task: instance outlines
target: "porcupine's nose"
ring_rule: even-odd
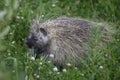
[[[31,48],[36,44],[34,43],[38,40],[34,37],[30,38],[28,38],[26,39],[26,43],[29,48]]]

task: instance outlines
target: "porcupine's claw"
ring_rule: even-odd
[[[39,58],[40,54],[42,54],[43,50],[42,48],[34,48],[35,59]]]
[[[38,48],[34,48],[34,51],[35,59],[37,59],[39,55],[39,49]]]

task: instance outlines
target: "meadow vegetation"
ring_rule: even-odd
[[[0,80],[119,80],[120,78],[120,1],[118,0],[0,0]],[[29,52],[28,48],[25,43],[25,40],[29,33],[29,29],[33,21],[37,17],[41,18],[41,22],[49,19],[53,19],[59,17],[59,16],[78,17],[84,18],[90,20],[100,22],[104,22],[108,24],[114,29],[114,33],[112,36],[111,43],[110,43],[106,46],[102,44],[100,47],[94,45],[100,41],[96,35],[91,41],[91,43],[95,43],[90,45],[92,46],[87,46],[88,50],[88,54],[92,53],[92,55],[89,55],[89,58],[85,60],[81,60],[83,66],[79,69],[75,67],[70,64],[65,65],[69,66],[61,71],[49,61],[45,61],[42,57],[39,59],[35,60],[34,57],[31,57],[32,54]]]

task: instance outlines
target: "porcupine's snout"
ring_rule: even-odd
[[[35,58],[35,59],[38,58],[39,52],[40,54],[40,49],[35,47],[35,44],[37,39],[34,37],[29,37],[26,39],[26,43],[28,47],[29,48],[34,50]]]
[[[26,43],[29,48],[35,47],[34,46],[35,42],[36,44],[37,39],[37,37],[36,39],[33,35],[33,37],[29,37],[26,39]]]

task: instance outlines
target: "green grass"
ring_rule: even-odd
[[[118,0],[20,0],[19,2],[19,6],[12,17],[6,25],[10,26],[10,30],[8,34],[2,41],[2,42],[6,48],[0,52],[0,80],[59,80],[110,80],[119,80],[120,78],[120,28],[119,23],[120,25],[120,1]],[[29,29],[32,22],[36,17],[37,16],[41,16],[43,21],[48,20],[46,19],[51,19],[55,18],[59,16],[78,17],[81,17],[90,20],[101,22],[106,22],[112,26],[112,27],[117,30],[114,32],[116,32],[113,36],[113,42],[107,46],[104,46],[102,43],[100,47],[96,47],[94,43],[92,46],[88,46],[89,51],[86,53],[94,53],[91,55],[89,55],[89,58],[85,60],[81,60],[83,65],[80,70],[74,67],[68,67],[62,71],[54,71],[55,67],[51,62],[43,60],[42,58],[37,60],[34,60],[30,59],[30,53],[25,43],[25,40],[29,32]],[[1,11],[4,7],[4,1],[3,3],[2,0],[0,2],[0,9]],[[99,42],[98,38],[96,36],[93,42]],[[111,25],[113,24],[114,26]]]

